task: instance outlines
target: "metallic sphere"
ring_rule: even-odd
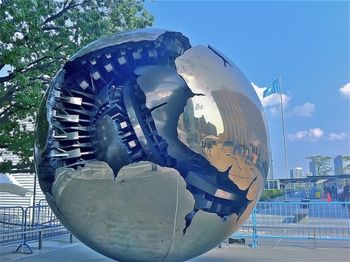
[[[38,118],[36,133],[35,152],[36,166],[40,184],[49,204],[62,223],[80,240],[93,249],[111,258],[122,261],[184,261],[207,251],[222,242],[246,220],[260,196],[269,168],[269,146],[267,128],[262,106],[250,83],[233,63],[212,46],[191,46],[188,39],[180,33],[163,30],[148,29],[111,35],[89,44],[72,57],[57,74],[45,96]]]

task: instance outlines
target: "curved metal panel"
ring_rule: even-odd
[[[152,41],[154,41],[161,35],[168,31],[167,30],[161,29],[148,28],[146,29],[142,29],[135,31],[136,30],[115,33],[102,38],[95,41],[87,45],[80,50],[73,56],[70,59],[71,61],[83,56],[91,52],[111,46],[114,46],[129,42]]]
[[[237,177],[237,182],[240,188],[246,188],[258,173],[265,177],[267,176],[269,160],[269,151],[267,129],[264,113],[260,102],[251,85],[233,63],[228,61],[215,50],[202,46],[197,46],[188,50],[181,56],[176,59],[176,66],[179,73],[186,82],[193,93],[200,94],[191,98],[188,102],[178,124],[180,130],[179,139],[192,149],[205,157],[220,170],[224,171],[231,167],[230,172],[231,179]],[[238,177],[247,178],[244,181]]]
[[[43,100],[36,128],[35,156],[37,172],[40,184],[49,204],[63,224],[80,240],[97,251],[114,259],[126,261],[183,261],[200,254],[217,245],[239,227],[249,215],[259,197],[264,184],[269,162],[267,129],[261,105],[252,87],[236,66],[217,50],[211,47],[200,46],[192,48],[188,39],[178,32],[150,29],[111,35],[91,43],[72,57],[54,79]],[[202,235],[209,230],[208,238]]]

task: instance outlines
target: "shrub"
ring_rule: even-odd
[[[279,189],[273,189],[271,190],[264,190],[262,193],[261,198],[260,196],[260,201],[268,201],[272,199],[283,195],[283,190]]]

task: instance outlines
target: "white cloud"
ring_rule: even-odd
[[[346,84],[339,89],[339,90],[341,93],[343,95],[349,98],[350,98],[350,83],[346,83]]]
[[[325,136],[325,132],[320,128],[311,128],[313,129],[306,130],[302,130],[295,133],[289,134],[288,133],[288,138],[291,140],[297,140],[312,141],[316,141],[324,137],[332,141],[340,141],[344,140],[348,138],[348,135],[344,132],[340,132],[338,133],[332,132]]]
[[[328,136],[331,141],[340,140],[345,140],[347,138],[347,134],[345,132],[335,133],[333,132],[328,135],[330,136]]]
[[[314,129],[310,129],[309,132],[309,136],[313,138],[320,138],[324,135],[324,131],[320,128],[312,128]]]
[[[273,94],[264,98],[263,97],[263,93],[266,88],[267,87],[260,87],[256,85],[253,83],[251,83],[255,90],[264,108],[265,107],[273,107],[280,106],[280,94]],[[291,98],[285,94],[282,94],[282,99],[283,105],[285,108],[288,104]]]
[[[289,134],[288,136],[290,140],[307,140],[314,141],[319,139],[323,137],[324,133],[324,131],[320,128],[311,128],[313,129],[306,130],[302,130],[292,134]]]
[[[293,134],[290,134],[288,135],[291,140],[300,140],[304,138],[308,135],[308,131],[299,131]]]
[[[280,106],[273,106],[275,107],[270,107],[269,110],[272,115],[277,115],[281,113],[281,111]]]
[[[299,116],[308,117],[312,117],[312,116],[315,111],[315,104],[313,103],[307,102],[300,106],[296,106],[293,110],[294,113]]]

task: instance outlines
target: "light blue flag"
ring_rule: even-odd
[[[277,93],[281,92],[280,83],[279,79],[274,80],[264,91],[263,94],[263,98],[264,98],[275,93]]]

